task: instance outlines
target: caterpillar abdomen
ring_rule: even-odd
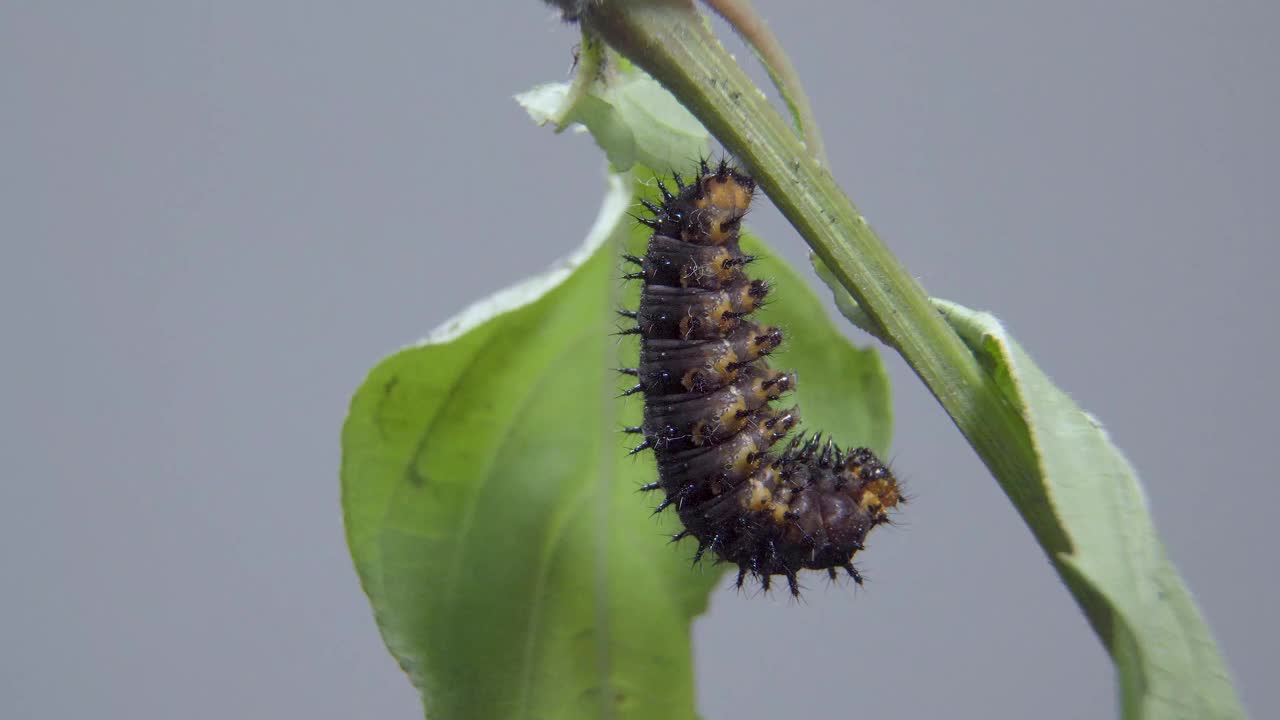
[[[627,430],[645,436],[637,450],[652,449],[657,457],[659,481],[645,487],[665,493],[659,511],[674,505],[685,528],[675,539],[692,536],[699,542],[695,560],[709,550],[720,560],[739,565],[738,587],[750,573],[768,589],[772,575],[785,575],[792,593],[798,594],[797,570],[824,569],[834,578],[841,567],[859,584],[862,579],[851,561],[872,528],[888,520],[887,511],[903,501],[895,478],[869,449],[842,450],[819,435],[794,437],[779,454],[771,449],[800,423],[797,408],[775,409],[772,405],[796,385],[793,374],[771,369],[763,359],[782,343],[782,331],[750,319],[770,291],[766,282],[749,278],[746,268],[754,258],[739,249],[739,227],[754,195],[755,181],[722,161],[714,170],[703,161],[697,181],[687,186],[677,174],[675,194],[659,183],[663,204],[644,203],[655,217],[641,220],[654,230],[644,257],[626,257],[640,269],[627,277],[645,281],[638,311],[623,313],[637,324],[626,333],[641,335],[640,365],[627,371],[639,380],[629,393],[644,393],[644,424]]]

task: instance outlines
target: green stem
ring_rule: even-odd
[[[793,115],[798,132],[814,157],[825,166],[829,166],[820,132],[810,102],[797,73],[787,54],[771,28],[758,13],[750,0],[702,0],[705,4],[722,17],[743,39],[755,53]]]
[[[1027,446],[1017,439],[1027,436],[1022,421],[996,383],[934,307],[921,287],[893,256],[829,174],[815,159],[709,30],[691,4],[677,0],[597,0],[586,5],[580,19],[585,29],[604,38],[612,47],[664,84],[749,170],[774,203],[879,328],[878,334],[898,351],[929,388],[1014,501],[1050,554],[1071,550],[1067,536],[1053,531],[1057,525],[1039,501],[1037,463]]]

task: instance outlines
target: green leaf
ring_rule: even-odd
[[[641,71],[619,73],[603,71],[599,73],[609,81],[596,84],[546,83],[516,96],[516,101],[540,124],[554,123],[561,130],[578,123],[588,129],[607,156],[611,165],[618,170],[627,170],[636,165],[666,169],[687,167],[698,157],[705,156],[708,139],[705,129],[668,92]],[[583,64],[590,62],[590,41],[584,41]],[[609,56],[611,62],[618,62],[617,56]]]
[[[1117,669],[1124,718],[1184,718],[1199,720],[1244,717],[1224,662],[1191,595],[1168,558],[1155,530],[1137,474],[1097,420],[1083,411],[1043,373],[993,316],[935,299],[935,305],[989,371],[1024,423],[1021,434],[1004,440],[1024,446],[1036,460],[1035,484],[1015,483],[1009,478],[998,479],[1044,548],[1111,655]],[[871,321],[838,285],[834,285],[838,306],[856,325],[871,329]]]
[[[686,555],[663,544],[668,523],[652,521],[637,488],[651,467],[626,459],[617,430],[622,425],[616,382],[605,370],[615,366],[615,340],[609,336],[616,269],[609,243],[626,232],[622,214],[632,198],[627,177],[613,176],[602,214],[586,245],[563,266],[470,308],[422,343],[380,362],[354,397],[343,435],[343,504],[352,554],[387,645],[422,693],[427,716],[445,718],[561,717],[688,717],[693,713],[687,619],[701,610],[715,575],[690,571]]]
[[[892,408],[888,378],[875,348],[859,348],[851,343],[832,322],[810,285],[789,265],[771,254],[762,242],[748,231],[743,237],[743,250],[760,258],[751,265],[754,275],[768,279],[773,287],[769,302],[757,315],[763,323],[778,325],[786,334],[786,342],[770,359],[770,365],[795,371],[798,385],[795,395],[805,431],[820,430],[844,447],[869,447],[881,458],[889,457],[892,426]]]
[[[634,306],[635,289],[619,290],[619,252],[642,250],[647,234],[626,216],[636,192],[653,193],[631,175],[611,174],[603,208],[583,247],[555,269],[472,306],[426,339],[381,361],[355,394],[343,432],[342,499],[349,547],[385,643],[423,696],[424,711],[432,718],[690,718],[695,716],[689,630],[724,568],[689,565],[693,547],[668,543],[679,524],[673,512],[651,518],[653,499],[635,491],[657,476],[651,455],[628,457],[621,427],[639,422],[640,399],[617,399],[624,384],[612,368],[635,364],[636,341],[616,338],[615,307]],[[798,401],[810,427],[884,451],[889,439],[888,383],[875,352],[854,348],[836,329],[809,288],[779,260],[766,258],[752,266],[775,284],[774,300],[761,317],[784,328],[791,340],[778,362],[799,371]],[[615,133],[623,114],[605,112]],[[636,155],[659,157],[671,152],[658,149]]]
[[[1030,442],[1038,459],[1043,491],[1061,531],[1070,539],[1071,551],[1053,556],[1057,568],[1111,653],[1118,669],[1125,718],[1244,718],[1231,684],[1229,674],[1199,611],[1158,538],[1136,471],[1111,441],[1100,423],[1082,410],[1043,373],[993,316],[949,303],[937,304],[964,340],[992,366],[993,373],[1026,422]]]

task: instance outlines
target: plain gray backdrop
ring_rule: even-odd
[[[602,159],[588,138],[533,126],[509,97],[538,82],[566,79],[576,34],[538,2],[110,2],[0,1],[0,306],[4,319],[0,510],[0,715],[6,718],[415,718],[417,695],[382,646],[345,549],[338,505],[338,433],[350,394],[379,357],[418,338],[473,300],[545,267],[581,242],[602,188]],[[1275,481],[1276,231],[1280,57],[1274,38],[1280,15],[1275,2],[760,2],[810,89],[837,178],[929,292],[997,313],[1063,388],[1104,422],[1143,475],[1156,521],[1217,636],[1253,715],[1280,717],[1272,518],[1280,498]],[[877,536],[861,592],[812,582],[804,603],[720,589],[695,627],[699,704],[706,717],[1073,718],[1114,716],[1114,679],[1107,657],[1019,518],[932,398],[896,356],[886,354],[896,390],[895,462],[916,495],[901,528]],[[751,218],[776,251],[804,267],[805,245],[768,206]]]

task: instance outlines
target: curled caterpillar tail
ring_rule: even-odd
[[[852,560],[872,528],[889,520],[887,513],[903,501],[895,476],[866,448],[843,450],[819,435],[793,437],[779,453],[771,450],[799,424],[798,408],[777,409],[772,405],[795,386],[794,374],[770,368],[764,358],[782,343],[782,331],[749,319],[770,291],[766,282],[749,278],[745,269],[753,259],[739,249],[739,227],[754,195],[755,180],[724,162],[712,167],[703,161],[696,181],[687,184],[677,175],[675,194],[659,182],[663,204],[645,203],[655,217],[641,221],[655,230],[644,256],[627,258],[640,269],[630,276],[645,283],[630,333],[641,335],[640,365],[627,373],[636,376],[645,400],[643,425],[633,429],[645,439],[635,450],[653,449],[657,457],[659,480],[646,488],[664,492],[658,511],[674,506],[686,528],[674,538],[693,537],[699,544],[695,560],[708,553],[739,566],[738,586],[751,574],[768,590],[773,576],[784,576],[793,595],[799,593],[798,570],[826,570],[833,579],[840,569],[861,584]]]

